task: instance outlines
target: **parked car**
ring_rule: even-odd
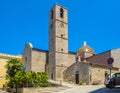
[[[111,73],[111,75],[109,74],[106,76],[105,81],[104,83],[107,88],[113,88],[117,85],[120,85],[120,72],[116,72],[118,73]]]

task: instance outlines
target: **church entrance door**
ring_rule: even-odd
[[[75,80],[76,84],[79,84],[79,73],[76,73],[75,76]]]

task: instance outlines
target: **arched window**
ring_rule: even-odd
[[[60,17],[63,18],[64,16],[64,12],[63,8],[60,8]]]

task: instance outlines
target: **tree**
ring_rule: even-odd
[[[37,87],[46,87],[51,85],[48,83],[48,76],[46,72],[38,72],[40,73],[31,72],[32,76],[31,74],[32,78],[31,79],[32,86]]]
[[[32,79],[32,76],[30,75],[32,75],[30,71],[26,71],[22,70],[23,71],[18,71],[14,77],[15,80],[17,85],[19,85],[19,87],[28,87],[28,86]]]
[[[49,86],[48,81],[48,77],[46,72],[42,72],[37,74],[37,79],[39,83],[39,86],[44,87]]]
[[[7,75],[6,76],[9,81],[8,85],[9,83],[9,86],[13,87],[13,83],[16,83],[16,81],[14,77],[18,71],[22,71],[22,68],[21,67],[23,66],[23,62],[21,60],[14,58],[13,58],[9,60],[8,59],[6,67],[7,69]]]
[[[17,72],[18,71],[22,70],[21,66],[22,68],[23,64],[24,63],[19,60],[19,59],[13,58],[15,59],[11,59],[7,61],[6,69],[7,67],[7,73],[8,73],[10,77],[14,77],[14,76]]]

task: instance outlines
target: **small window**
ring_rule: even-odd
[[[25,57],[25,62],[27,62],[27,57]]]
[[[63,18],[64,16],[64,12],[63,8],[60,8],[60,17]]]
[[[53,79],[53,72],[51,75],[51,79]]]
[[[61,34],[61,37],[63,37],[63,34]]]

